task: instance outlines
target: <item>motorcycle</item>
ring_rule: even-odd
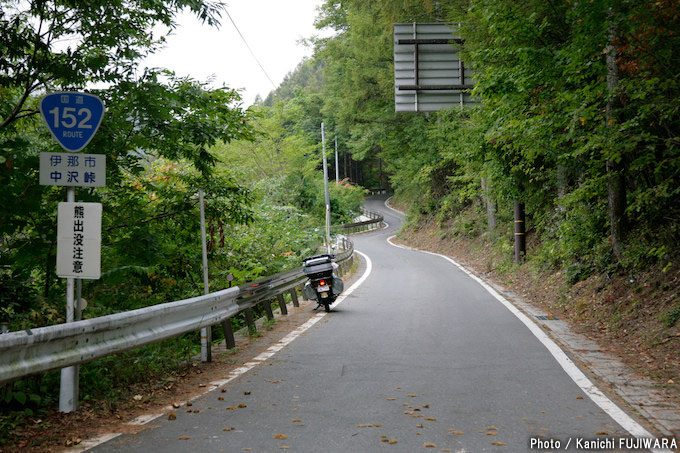
[[[328,254],[324,254],[307,258],[303,260],[303,270],[309,279],[303,289],[303,295],[310,300],[316,300],[318,304],[315,310],[321,306],[324,306],[326,312],[330,312],[330,306],[342,292],[344,288],[344,283],[340,278],[333,276],[333,271],[337,266],[333,261],[333,255]]]

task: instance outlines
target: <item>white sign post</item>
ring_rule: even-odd
[[[87,93],[73,92],[49,93],[40,100],[40,112],[51,134],[68,153],[41,153],[40,168],[40,185],[66,186],[66,203],[60,203],[58,216],[57,275],[66,279],[66,323],[74,322],[76,311],[74,293],[76,278],[80,289],[81,279],[97,279],[100,275],[101,203],[75,203],[75,187],[103,187],[105,183],[105,155],[77,154],[90,142],[101,123],[104,111],[103,102],[96,96]],[[70,412],[76,410],[78,401],[78,384],[79,366],[73,366],[61,369],[59,411]]]

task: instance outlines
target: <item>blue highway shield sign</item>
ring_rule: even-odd
[[[71,152],[77,152],[83,149],[91,140],[102,121],[104,110],[103,102],[97,96],[85,93],[75,92],[62,92],[49,94],[43,97],[40,103],[41,114],[52,134],[64,149]]]

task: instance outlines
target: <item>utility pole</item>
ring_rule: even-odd
[[[330,203],[329,198],[328,179],[327,162],[325,150],[325,135],[324,122],[321,123],[322,145],[323,166],[324,180],[325,201],[326,217],[326,229],[325,236],[327,249],[327,253],[330,254],[331,252],[330,229]]]

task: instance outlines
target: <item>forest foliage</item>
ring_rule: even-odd
[[[472,223],[459,227],[462,234],[488,234],[494,244],[512,241],[512,209],[514,200],[526,204],[528,229],[537,239],[533,257],[544,269],[570,267],[575,281],[597,271],[635,271],[654,264],[666,269],[677,258],[680,221],[680,54],[680,8],[675,1],[600,0],[595,2],[565,1],[459,0],[418,2],[409,0],[327,0],[321,8],[316,26],[337,31],[333,37],[315,40],[315,59],[324,72],[322,112],[336,128],[351,155],[363,164],[368,186],[376,183],[376,158],[381,159],[397,196],[413,203],[415,217],[434,217],[444,224],[457,224],[460,213],[474,211]],[[395,113],[391,31],[395,22],[453,22],[464,41],[462,54],[467,66],[474,69],[476,106],[462,110],[458,106],[431,114]],[[492,232],[487,223],[487,206],[498,219]]]

